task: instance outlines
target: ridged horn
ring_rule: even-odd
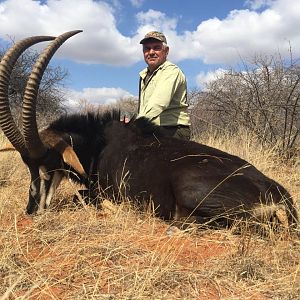
[[[8,139],[11,143],[21,155],[28,155],[24,139],[20,131],[17,127],[12,116],[11,110],[10,110],[8,93],[9,89],[9,83],[12,71],[15,64],[17,60],[24,51],[31,46],[35,44],[40,42],[47,41],[55,39],[55,37],[49,36],[34,36],[22,40],[18,42],[7,51],[3,57],[0,64],[0,125],[4,133]]]
[[[23,100],[22,123],[23,121],[23,133],[25,141],[26,146],[28,150],[30,157],[35,158],[39,158],[43,156],[46,152],[46,148],[42,142],[39,136],[36,119],[36,103],[37,95],[41,79],[46,68],[49,62],[54,54],[57,50],[67,39],[76,34],[83,31],[81,30],[77,30],[64,33],[56,38],[49,45],[40,55],[33,68],[30,76],[27,82]]]
[[[25,141],[26,146],[28,150],[30,157],[34,158],[38,158],[43,156],[47,150],[40,138],[38,131],[36,119],[36,100],[39,87],[42,77],[49,62],[54,54],[57,50],[67,39],[76,34],[83,31],[81,30],[76,30],[72,31],[66,32],[59,36],[53,41],[49,45],[40,55],[33,68],[26,85],[23,101],[23,113],[22,117],[23,125],[23,133]]]

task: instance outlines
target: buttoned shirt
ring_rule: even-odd
[[[139,109],[138,118],[145,117],[151,120],[155,125],[164,126],[190,125],[190,120],[188,112],[187,95],[187,85],[185,76],[178,66],[168,61],[166,61],[161,65],[151,74],[148,68],[146,68],[140,72],[140,82],[139,105]]]

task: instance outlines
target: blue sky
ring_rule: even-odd
[[[218,72],[237,64],[241,57],[245,59],[250,58],[257,54],[275,54],[279,51],[283,57],[288,55],[289,44],[292,46],[294,57],[300,57],[300,0],[294,0],[150,0],[109,0],[103,1],[81,0],[52,0],[44,1],[22,0],[1,0],[0,5],[0,41],[3,45],[12,39],[16,40],[33,35],[58,35],[69,30],[82,29],[83,32],[71,38],[59,49],[52,64],[67,68],[70,74],[66,84],[66,92],[70,105],[76,105],[80,99],[94,104],[109,103],[126,96],[138,96],[138,73],[145,65],[139,41],[150,30],[163,31],[167,37],[170,48],[169,59],[179,65],[187,76],[189,89],[200,88]],[[44,43],[38,46],[38,50],[47,45]]]

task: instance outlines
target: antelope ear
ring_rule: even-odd
[[[0,152],[11,151],[17,151],[15,147],[9,142],[7,142],[1,149],[0,147]]]
[[[61,154],[63,159],[65,163],[72,167],[75,170],[81,175],[84,177],[88,177],[78,157],[72,147],[66,142],[65,142],[59,134],[50,129],[45,129],[40,132],[40,134],[41,140],[46,142],[46,144],[52,148],[54,148],[57,152]]]
[[[84,169],[79,160],[79,159],[76,154],[72,147],[66,144],[67,145],[61,153],[63,158],[64,162],[73,168],[81,175],[85,177],[87,177],[87,176]]]

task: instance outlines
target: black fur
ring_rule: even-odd
[[[53,123],[48,127],[59,133],[65,141],[72,145],[89,177],[85,183],[90,193],[95,199],[104,190],[110,197],[116,200],[124,196],[141,205],[147,205],[152,200],[158,216],[164,219],[172,219],[176,215],[182,217],[194,216],[198,222],[213,220],[215,224],[223,226],[230,224],[233,219],[249,217],[252,209],[261,204],[269,205],[274,204],[280,204],[285,205],[290,225],[297,220],[297,214],[291,196],[283,186],[266,176],[246,161],[238,157],[208,146],[191,141],[185,141],[159,136],[158,128],[146,119],[133,119],[127,125],[120,121],[120,114],[116,111],[102,115],[90,113],[86,115],[75,115],[63,117]]]
[[[227,224],[229,219],[249,216],[250,210],[261,203],[266,205],[283,203],[287,208],[290,224],[297,218],[290,194],[278,183],[267,177],[246,161],[238,157],[208,146],[193,142],[184,141],[159,136],[157,127],[145,119],[132,120],[129,124],[120,123],[119,118],[109,118],[105,117],[105,122],[98,118],[96,129],[96,138],[92,133],[91,148],[95,148],[93,155],[97,162],[93,169],[92,180],[95,184],[91,188],[95,197],[103,190],[111,197],[115,199],[126,196],[136,202],[143,205],[153,200],[157,215],[165,219],[173,219],[177,209],[189,215],[195,215],[200,222],[215,218],[220,225]],[[82,151],[78,149],[78,156],[84,161],[92,155],[86,153],[82,157]],[[86,126],[87,131],[94,127]]]
[[[104,114],[96,113],[78,114],[66,115],[61,117],[49,125],[49,129],[53,130],[59,134],[65,141],[73,147],[82,165],[89,176],[88,181],[78,175],[74,176],[74,170],[69,174],[74,180],[84,184],[89,187],[91,176],[98,172],[95,168],[96,164],[92,162],[96,162],[102,149],[105,147],[104,132],[105,127],[111,122],[120,120],[120,112],[116,110],[112,110],[114,111],[102,113]]]

